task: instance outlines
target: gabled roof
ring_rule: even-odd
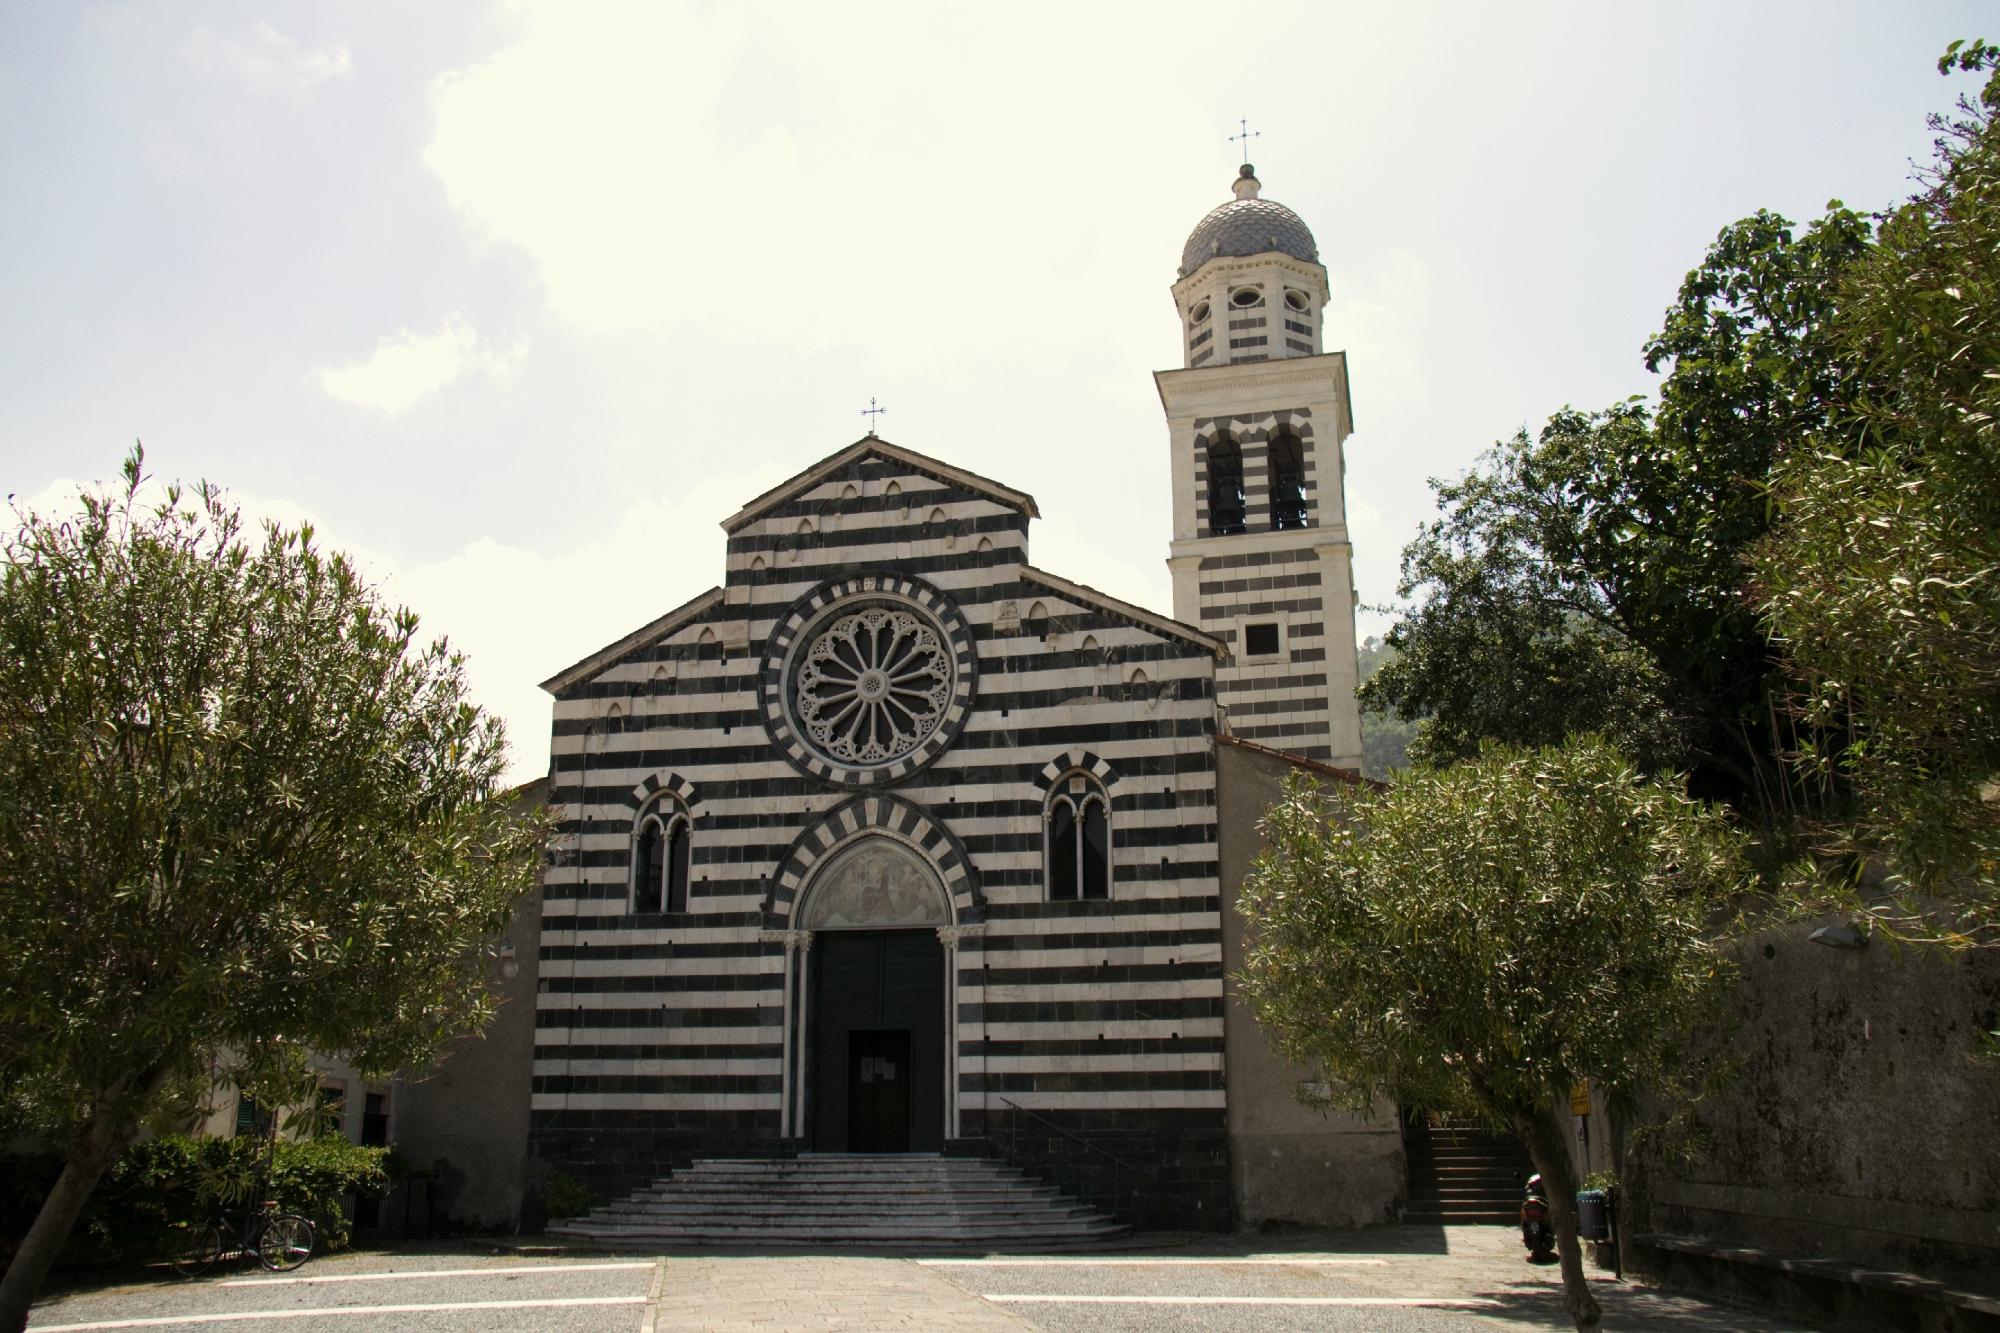
[[[1207,649],[1219,657],[1227,655],[1227,643],[1192,626],[1157,614],[1136,605],[1031,566],[1023,566],[1020,571],[1023,579],[1036,583],[1069,599],[1126,617],[1157,631]]]
[[[858,458],[872,455],[904,466],[950,484],[977,493],[1025,514],[1029,518],[1041,517],[1033,497],[967,471],[869,435],[748,502],[741,510],[721,523],[726,532],[733,534],[770,508],[807,491]]]
[[[725,590],[717,585],[643,627],[610,644],[542,682],[541,688],[553,695],[558,695],[579,681],[603,669],[631,650],[661,638],[688,623],[721,601]]]

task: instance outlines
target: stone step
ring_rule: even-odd
[[[703,1159],[593,1213],[550,1228],[551,1234],[595,1243],[922,1249],[960,1249],[1004,1245],[1018,1249],[1049,1245],[1075,1246],[1124,1236],[1128,1228],[1013,1168],[984,1159],[905,1155],[829,1154],[780,1159]]]
[[[998,1252],[1032,1254],[1105,1251],[1134,1243],[1125,1228],[1113,1228],[1101,1232],[1079,1235],[1028,1234],[1001,1236],[853,1238],[830,1239],[819,1235],[785,1238],[762,1235],[748,1238],[726,1233],[691,1230],[652,1234],[596,1235],[551,1230],[562,1238],[582,1241],[598,1249],[646,1251],[668,1248],[747,1250],[756,1252],[811,1253],[862,1251],[889,1254],[978,1254]]]
[[[667,1180],[761,1188],[781,1188],[791,1186],[845,1187],[862,1186],[925,1188],[992,1188],[1028,1183],[1024,1177],[961,1173],[932,1175],[904,1172],[846,1172],[754,1173],[690,1170],[678,1171]]]
[[[859,1153],[801,1153],[796,1157],[696,1157],[690,1169],[709,1167],[743,1167],[765,1171],[835,1171],[849,1167],[858,1171],[893,1171],[899,1167],[927,1167],[936,1171],[1010,1171],[1012,1167],[988,1157],[939,1157],[934,1153],[887,1153],[873,1157]]]
[[[1423,1163],[1412,1158],[1411,1167],[1427,1166],[1431,1169],[1443,1173],[1476,1175],[1497,1174],[1519,1174],[1524,1181],[1526,1176],[1533,1173],[1532,1165],[1525,1163],[1519,1164],[1487,1160],[1452,1163]]]
[[[904,1180],[981,1182],[1023,1179],[1021,1175],[1000,1170],[946,1168],[935,1165],[923,1166],[886,1165],[875,1167],[854,1164],[762,1167],[735,1163],[699,1163],[674,1173],[676,1177],[720,1178],[750,1181],[802,1180]]]
[[[776,1197],[805,1198],[835,1194],[854,1194],[887,1199],[916,1194],[957,1197],[1016,1197],[1051,1193],[1050,1187],[1038,1184],[999,1182],[976,1183],[970,1182],[848,1181],[743,1181],[690,1176],[669,1178],[644,1187],[649,1191],[671,1190],[675,1192],[737,1193],[751,1191]]]
[[[937,1217],[890,1220],[876,1219],[849,1219],[842,1225],[841,1238],[949,1238],[1104,1234],[1125,1229],[1099,1215],[1081,1215],[971,1218]],[[660,1234],[691,1231],[726,1233],[739,1237],[778,1237],[827,1238],[826,1226],[814,1219],[703,1217],[684,1219],[607,1216],[600,1212],[550,1228],[560,1234]]]
[[[947,1199],[968,1204],[990,1201],[1062,1198],[1061,1192],[1047,1186],[1022,1186],[1016,1189],[994,1188],[990,1189],[948,1188],[944,1189],[819,1186],[786,1186],[751,1190],[702,1182],[689,1181],[667,1185],[655,1185],[635,1192],[628,1197],[642,1199],[673,1197],[688,1198],[730,1198],[752,1193],[762,1197],[807,1203],[822,1199],[869,1199],[889,1205],[912,1199]]]
[[[967,1205],[944,1199],[911,1199],[892,1209],[859,1199],[828,1199],[804,1207],[791,1202],[747,1195],[728,1198],[681,1199],[670,1197],[639,1199],[628,1197],[606,1205],[602,1211],[625,1215],[662,1215],[666,1213],[696,1213],[747,1212],[777,1216],[853,1216],[893,1218],[940,1215],[969,1217],[1067,1214],[1071,1212],[1090,1213],[1087,1206],[1070,1199],[993,1200]]]
[[[943,1216],[891,1220],[877,1219],[849,1219],[844,1222],[841,1235],[890,1237],[1047,1235],[1052,1234],[1092,1234],[1123,1229],[1095,1214],[1048,1216],[962,1218]],[[742,1236],[771,1236],[791,1232],[808,1238],[825,1236],[825,1226],[816,1219],[711,1216],[686,1219],[608,1216],[601,1213],[561,1224],[565,1232],[593,1231],[632,1234],[693,1230],[727,1232]]]
[[[1025,1213],[1057,1213],[1086,1208],[1077,1202],[1059,1197],[1022,1200],[991,1200],[970,1204],[944,1199],[910,1199],[890,1208],[864,1199],[827,1199],[807,1205],[752,1196],[682,1199],[671,1197],[632,1198],[628,1196],[605,1207],[621,1214],[660,1214],[665,1211],[688,1212],[751,1211],[779,1216],[836,1216],[843,1215],[897,1217],[932,1215],[973,1216],[997,1215],[1010,1216]]]

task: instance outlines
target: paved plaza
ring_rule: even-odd
[[[1213,1333],[1360,1330],[1418,1333],[1566,1328],[1555,1269],[1529,1266],[1511,1229],[1494,1227],[1399,1227],[1284,1237],[1168,1238],[1141,1248],[1091,1255],[924,1258],[810,1254],[497,1254],[464,1249],[349,1254],[315,1261],[294,1274],[223,1273],[190,1283],[169,1278],[53,1292],[34,1310],[32,1333],[162,1329],[178,1333],[269,1328],[295,1333],[598,1333],[774,1333],[778,1330],[950,1330],[955,1333]],[[1617,1282],[1608,1273],[1593,1276],[1606,1310],[1605,1328],[1620,1333],[1771,1333],[1800,1326]]]

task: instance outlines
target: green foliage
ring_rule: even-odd
[[[1386,707],[1362,716],[1364,776],[1385,781],[1391,774],[1409,764],[1408,750],[1417,733],[1417,723]],[[1395,658],[1396,653],[1371,635],[1357,649],[1358,683],[1364,686],[1380,667]]]
[[[499,723],[466,700],[462,663],[442,641],[419,647],[414,614],[385,609],[343,556],[322,554],[309,531],[269,530],[257,547],[238,539],[238,515],[208,486],[138,512],[139,454],[132,456],[123,495],[85,495],[83,513],[61,521],[26,513],[7,547],[0,606],[0,1064],[6,1086],[58,1130],[96,1111],[105,1094],[162,1065],[187,1071],[222,1046],[253,1052],[277,1043],[344,1054],[371,1073],[422,1062],[488,1013],[481,941],[497,934],[534,872],[534,837],[494,800],[505,747]]]
[[[1852,782],[1861,814],[1850,845],[1886,857],[1904,882],[1928,894],[1949,894],[1967,910],[1963,928],[2000,925],[2000,811],[1992,796],[2000,765],[2000,371],[2000,49],[1954,42],[1939,68],[1990,72],[1978,102],[1962,101],[1957,119],[1934,118],[1938,154],[1926,191],[1884,219],[1874,254],[1848,274],[1837,329],[1839,362],[1869,386],[1779,467],[1773,489],[1784,520],[1754,559],[1763,605],[1802,686],[1804,715],[1834,742],[1807,757]]]
[[[468,700],[462,660],[442,640],[420,644],[414,613],[385,606],[344,557],[320,551],[309,528],[242,539],[239,517],[214,487],[167,488],[156,507],[141,503],[142,455],[134,450],[119,491],[83,495],[81,513],[55,518],[22,512],[0,568],[0,1095],[9,1112],[69,1149],[70,1185],[50,1197],[67,1214],[150,1116],[181,1090],[209,1080],[215,1051],[241,1052],[244,1068],[228,1072],[264,1095],[311,1050],[345,1058],[367,1075],[432,1062],[453,1037],[479,1028],[491,1011],[485,952],[536,875],[539,828],[513,817],[497,790],[505,759],[502,726]],[[11,1271],[0,1287],[0,1325],[22,1316],[34,1278]],[[16,1261],[23,1274],[52,1255],[66,1227],[52,1223]]]
[[[1270,1041],[1287,1058],[1317,1068],[1350,1105],[1366,1108],[1377,1096],[1511,1126],[1536,1117],[1577,1082],[1590,1077],[1617,1100],[1674,1086],[1691,1031],[1711,1020],[1730,971],[1709,938],[1744,876],[1740,839],[1720,813],[1684,797],[1676,783],[1646,781],[1606,743],[1587,738],[1535,752],[1491,747],[1478,758],[1443,769],[1413,769],[1390,789],[1321,790],[1295,777],[1264,823],[1273,849],[1258,861],[1241,897],[1251,939],[1242,984]]]
[[[1846,380],[1825,354],[1840,275],[1869,247],[1867,219],[1837,206],[1799,236],[1783,218],[1762,212],[1724,229],[1645,348],[1648,367],[1667,370],[1656,415],[1634,400],[1594,414],[1565,409],[1532,440],[1526,433],[1495,447],[1478,470],[1455,483],[1435,483],[1444,514],[1406,547],[1399,595],[1417,603],[1386,639],[1401,655],[1362,690],[1365,706],[1427,718],[1410,755],[1433,764],[1471,756],[1485,740],[1539,746],[1585,730],[1604,734],[1649,772],[1685,766],[1695,789],[1767,824],[1784,819],[1800,799],[1784,758],[1794,742],[1773,702],[1780,690],[1764,628],[1741,594],[1745,553],[1769,528],[1765,478],[1784,445],[1825,420]]]
[[[1666,699],[1666,684],[1648,657],[1621,636],[1606,598],[1591,583],[1578,581],[1542,553],[1571,519],[1559,496],[1538,495],[1533,488],[1550,472],[1541,462],[1543,448],[1524,434],[1487,454],[1483,469],[1455,483],[1436,484],[1444,514],[1405,549],[1400,595],[1423,597],[1386,636],[1383,665],[1360,688],[1362,704],[1369,714],[1421,718],[1407,751],[1413,762],[1436,765],[1471,757],[1488,741],[1527,747],[1554,744],[1576,730],[1605,734],[1649,769],[1671,767],[1684,759],[1684,748]],[[1626,406],[1606,429],[1645,425],[1642,410]]]
[[[555,1220],[583,1215],[603,1205],[606,1201],[604,1197],[592,1191],[566,1174],[558,1171],[552,1173],[542,1185],[541,1194],[546,1217]]]
[[[263,1164],[266,1142],[258,1137],[214,1138],[165,1135],[130,1146],[108,1171],[81,1219],[65,1258],[72,1267],[156,1262],[170,1255],[178,1227],[222,1212],[239,1216]],[[315,1221],[320,1252],[344,1249],[351,1237],[345,1207],[350,1196],[381,1197],[390,1187],[386,1149],[359,1147],[341,1137],[278,1141],[269,1167],[269,1195],[283,1212],[296,1212]],[[8,1183],[0,1202],[0,1254],[8,1254],[29,1225],[62,1164],[55,1157],[0,1158],[0,1174]]]

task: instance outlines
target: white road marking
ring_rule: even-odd
[[[1054,1266],[1386,1266],[1389,1261],[1379,1258],[1295,1257],[1254,1256],[1201,1258],[1178,1257],[1166,1258],[1113,1258],[1099,1259],[1077,1258],[938,1258],[917,1260],[918,1264],[940,1266],[1033,1267]]]
[[[1025,1293],[1013,1294],[982,1293],[982,1299],[998,1303],[1212,1305],[1376,1307],[1380,1306],[1460,1308],[1497,1306],[1501,1302],[1486,1298],[1417,1297],[1304,1297],[1121,1295],[1065,1295]]]
[[[313,1307],[142,1318],[53,1325],[31,1325],[31,1333],[84,1333],[88,1331],[151,1328],[193,1324],[310,1318],[345,1315],[372,1315],[644,1304],[647,1298],[641,1295],[557,1299],[420,1304]]]
[[[322,1275],[289,1278],[257,1277],[227,1279],[215,1284],[221,1286],[251,1286],[356,1282],[470,1276],[517,1275],[647,1269],[654,1267],[651,1261],[604,1262],[426,1270],[404,1270],[375,1273]]]

